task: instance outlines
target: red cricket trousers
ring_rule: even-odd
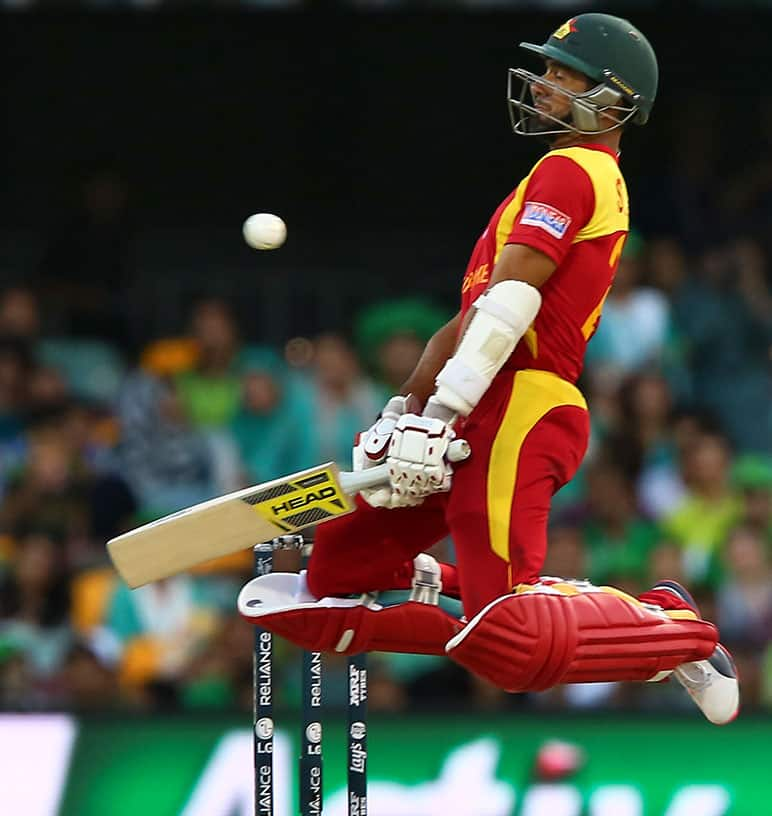
[[[446,592],[459,592],[467,618],[520,583],[536,583],[546,554],[548,518],[551,498],[558,489],[573,477],[586,451],[589,434],[589,419],[584,399],[576,387],[551,372],[530,370],[501,371],[470,416],[457,430],[472,446],[471,458],[455,466],[451,492],[432,495],[419,507],[390,510],[372,508],[358,497],[356,512],[319,526],[308,570],[308,587],[318,597],[409,587],[413,572],[412,559],[449,534],[455,545],[457,569],[442,568]]]

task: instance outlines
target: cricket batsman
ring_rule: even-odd
[[[246,618],[308,649],[344,653],[377,650],[443,654],[507,691],[537,691],[560,683],[606,681],[656,681],[674,674],[710,721],[721,725],[735,718],[740,704],[737,673],[729,653],[719,644],[716,627],[702,618],[686,588],[667,580],[637,598],[584,581],[542,576],[551,498],[576,473],[588,444],[589,422],[586,400],[576,386],[587,344],[597,327],[629,230],[628,192],[617,162],[624,128],[648,122],[658,86],[658,60],[646,37],[627,20],[591,12],[570,19],[551,34],[544,45],[520,44],[544,60],[541,76],[520,68],[509,70],[508,101],[514,133],[546,139],[548,151],[498,207],[476,243],[462,281],[459,313],[435,334],[401,393],[390,400],[373,426],[360,434],[353,454],[355,471],[389,462],[390,484],[359,494],[356,512],[320,526],[307,572],[294,576],[275,574],[254,579],[240,592],[239,609]],[[450,533],[456,547],[457,565],[439,564],[423,552]],[[382,607],[365,593],[412,587],[411,601]],[[471,458],[452,467],[444,457],[451,440],[463,436],[471,446]],[[465,615],[459,620],[438,607],[439,590],[461,599]]]

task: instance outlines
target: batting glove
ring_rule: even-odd
[[[392,435],[387,462],[389,466],[391,488],[400,501],[422,501],[430,494],[450,491],[453,468],[445,459],[449,444],[456,437],[450,425],[441,419],[406,413],[399,417]]]
[[[352,453],[352,464],[354,472],[366,470],[381,464],[386,461],[394,429],[400,417],[417,407],[417,401],[412,395],[392,397],[382,411],[379,417],[371,427],[357,435]],[[401,497],[394,492],[389,483],[376,488],[370,488],[359,491],[362,498],[373,507],[394,509],[398,507],[413,506],[423,500]]]

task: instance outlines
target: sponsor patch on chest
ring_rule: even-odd
[[[559,239],[563,238],[572,220],[570,216],[549,205],[538,202],[529,201],[525,203],[519,223],[523,225],[541,228],[555,238]]]

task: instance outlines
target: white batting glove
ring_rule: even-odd
[[[389,465],[391,488],[401,502],[422,500],[433,493],[450,491],[453,468],[445,459],[449,444],[456,437],[449,424],[440,419],[407,413],[398,418],[392,436],[387,461]]]
[[[352,465],[355,472],[372,468],[386,461],[393,432],[398,420],[401,416],[418,407],[417,401],[412,395],[404,396],[399,395],[391,398],[382,411],[380,416],[372,426],[358,435],[352,453]],[[376,488],[370,488],[359,491],[362,497],[371,507],[394,508],[414,505],[421,502],[413,499],[403,500],[393,490],[389,483]]]

